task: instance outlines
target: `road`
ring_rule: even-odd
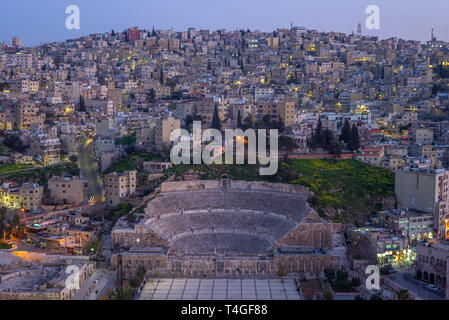
[[[90,204],[84,204],[79,206],[57,211],[46,212],[42,212],[42,213],[24,217],[19,220],[23,223],[28,223],[28,222],[41,219],[41,220],[45,220],[57,215],[76,210],[81,211],[86,208],[90,207]]]
[[[75,294],[72,298],[72,300],[85,300],[91,291],[94,284],[95,280],[97,280],[104,274],[104,270],[96,269],[91,275],[82,285],[81,287]]]
[[[93,148],[93,139],[87,138],[79,143],[78,148],[78,164],[81,171],[81,175],[87,180],[88,186],[87,193],[88,199],[92,199],[94,203],[100,203],[104,201],[104,193],[103,182],[98,172],[98,163],[97,163]]]
[[[102,238],[102,256],[107,259],[109,262],[112,255],[112,242],[111,235],[108,231]]]
[[[107,271],[104,275],[98,282],[98,283],[92,291],[88,298],[88,300],[97,300],[107,294],[109,288],[111,292],[115,288],[117,279],[115,273],[112,271]]]
[[[425,288],[425,284],[415,280],[411,274],[406,272],[400,271],[388,278],[391,280],[402,286],[404,288],[414,293],[424,300],[443,300],[443,298],[437,294]]]

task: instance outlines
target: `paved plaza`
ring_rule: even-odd
[[[147,281],[141,293],[138,300],[302,300],[301,296],[294,279],[256,279],[158,279]]]

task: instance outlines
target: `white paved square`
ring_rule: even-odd
[[[286,279],[282,280],[278,279],[154,279],[147,282],[138,299],[141,300],[303,300],[293,279]]]

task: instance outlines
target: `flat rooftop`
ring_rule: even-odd
[[[141,300],[303,300],[294,279],[284,279],[284,282],[279,279],[231,279],[225,278],[203,279],[180,279],[169,278],[165,279],[156,279],[147,281],[138,299]]]

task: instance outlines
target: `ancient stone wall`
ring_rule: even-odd
[[[144,247],[153,246],[166,246],[168,245],[167,241],[162,238],[158,235],[143,225],[136,225],[135,229],[127,228],[117,228],[112,231],[111,236],[113,246],[117,245],[121,247],[125,247],[140,246]]]
[[[122,258],[122,268],[124,276],[129,277],[135,275],[136,272],[139,266],[143,266],[147,271],[160,272],[167,271],[169,266],[168,261],[168,255],[166,254],[131,253],[121,254]],[[117,270],[118,258],[118,254],[113,254],[111,257],[111,266],[112,270]]]
[[[340,224],[330,223],[300,223],[294,230],[290,232],[277,242],[274,247],[278,248],[283,245],[294,246],[310,246],[316,248],[322,248],[333,249],[333,234],[337,232],[341,226]]]
[[[319,275],[327,268],[340,268],[342,264],[341,257],[321,254],[299,255],[275,255],[274,257],[261,259],[257,256],[221,257],[214,255],[180,256],[176,257],[165,255],[132,253],[122,255],[122,267],[124,276],[129,277],[134,275],[139,265],[143,266],[154,275],[177,277],[197,277],[208,276],[231,277],[252,277],[256,276],[265,277],[276,277],[281,266],[287,274],[306,275]],[[117,267],[117,255],[113,255],[111,259],[111,266],[114,271]]]
[[[182,181],[166,182],[162,184],[161,189],[162,192],[184,191],[189,190],[206,190],[211,189],[224,188],[246,190],[259,190],[285,192],[303,194],[301,195],[309,196],[313,194],[308,189],[300,185],[276,183],[270,183],[262,181],[235,181],[227,179],[222,180],[204,180]]]
[[[0,292],[0,300],[61,300],[61,293],[59,292]]]

